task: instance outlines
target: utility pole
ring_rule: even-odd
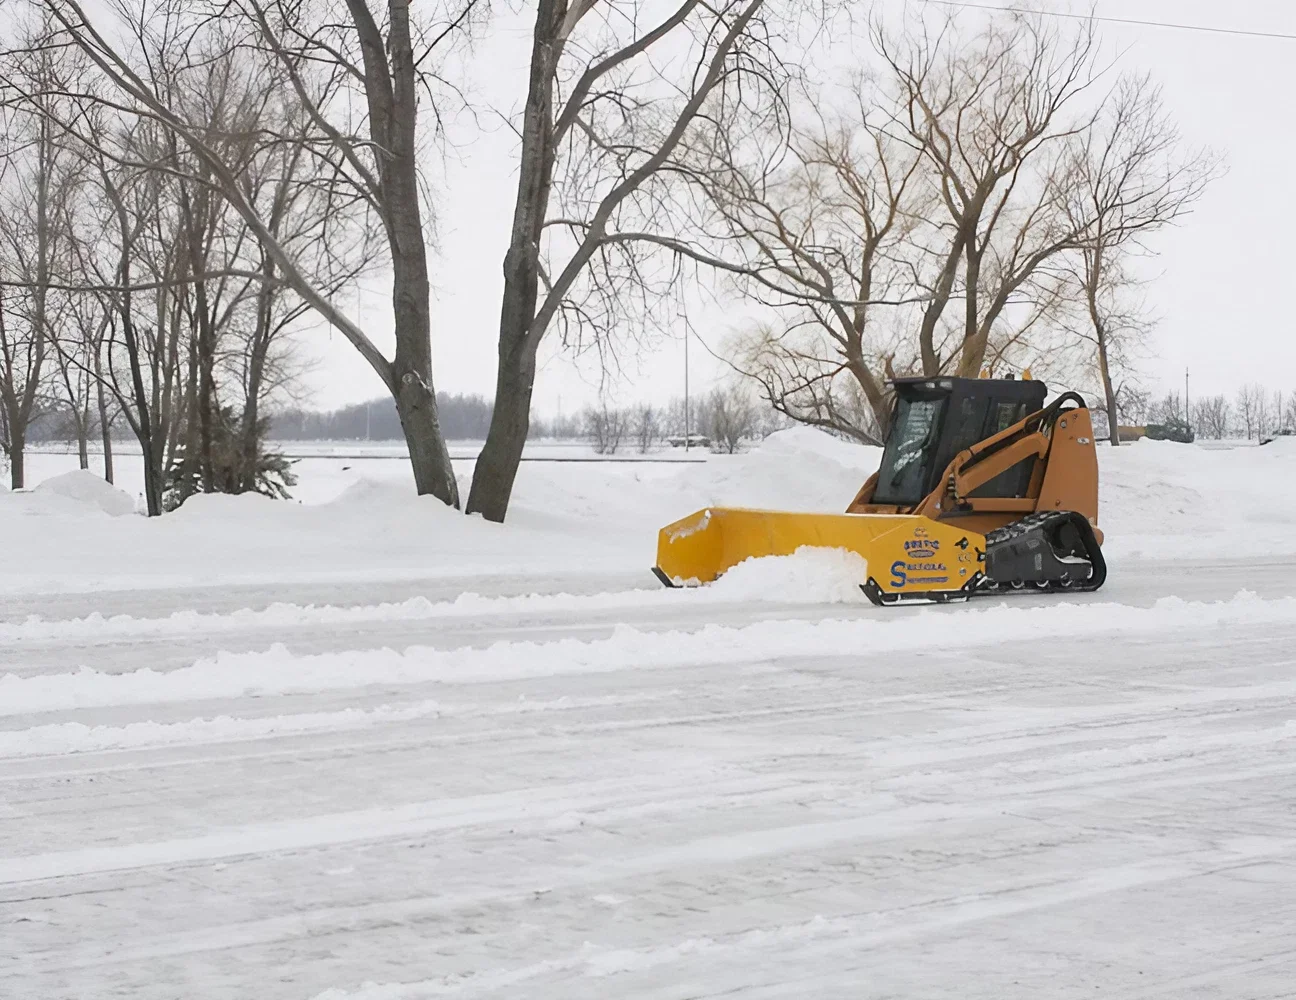
[[[686,324],[684,339],[684,415],[685,449],[687,454],[691,445],[690,426],[689,372],[689,329]]]
[[[1189,370],[1186,366],[1185,371],[1185,414],[1184,412],[1185,424],[1190,432],[1191,430],[1191,412],[1189,402]]]

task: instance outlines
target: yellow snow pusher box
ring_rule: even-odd
[[[898,379],[895,411],[879,470],[865,483],[845,514],[805,513],[710,507],[660,529],[655,574],[667,586],[706,585],[748,558],[791,555],[804,547],[842,549],[859,554],[868,567],[860,586],[873,603],[942,602],[1002,591],[1091,591],[1099,588],[1107,576],[1097,524],[1097,462],[1089,413],[1081,396],[1068,392],[1044,407],[1045,385],[1032,379]]]

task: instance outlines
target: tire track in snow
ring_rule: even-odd
[[[90,726],[76,721],[0,731],[0,760],[243,742],[261,739],[344,732],[431,718],[482,718],[618,708],[681,700],[680,688],[659,691],[583,698],[564,696],[553,700],[463,705],[424,700],[405,705],[384,704],[373,709],[346,708],[337,711],[245,718],[227,715],[169,723],[142,721],[119,726]],[[955,727],[923,741],[921,750],[905,750],[884,745],[868,755],[871,767],[916,768],[948,761],[948,745],[957,746],[961,759],[1032,752],[1059,744],[1092,742],[1102,732],[1140,722],[1153,721],[1171,710],[1255,702],[1259,711],[1269,713],[1289,701],[1296,717],[1296,682],[1187,691],[1115,704],[1099,704],[1034,712],[1005,712],[1001,722]],[[556,723],[555,730],[570,735],[682,726],[839,715],[847,711],[862,719],[891,708],[886,699],[869,698],[846,700],[839,699],[725,711],[697,712],[570,724]],[[509,736],[508,729],[463,735],[475,742]],[[1021,728],[1033,714],[1036,728]],[[994,714],[1002,711],[981,706],[978,711]],[[917,699],[934,708],[932,696]],[[938,699],[954,704],[951,692]],[[1233,706],[1222,710],[1232,715],[1240,710]],[[1195,720],[1209,718],[1211,713],[1200,713]]]
[[[840,969],[840,953],[871,952],[983,922],[1021,916],[1039,910],[1086,902],[1096,897],[1209,876],[1292,855],[1296,848],[1294,838],[1238,843],[1222,853],[1214,849],[1192,852],[1178,857],[1104,867],[1041,882],[1033,879],[998,886],[992,890],[953,897],[932,897],[904,905],[682,940],[640,948],[601,948],[588,943],[573,952],[510,969],[498,969],[407,983],[368,983],[353,990],[333,988],[314,995],[313,1000],[412,1000],[453,994],[494,995],[499,988],[539,982],[553,974],[572,973],[595,980],[667,967],[686,966],[692,958],[743,964],[719,991],[689,992],[691,1000],[713,1000],[740,995],[746,997],[816,996],[809,979],[752,989],[737,983],[753,959],[779,952],[811,967]],[[1289,949],[1280,955],[1231,965],[1235,968],[1254,968],[1259,964],[1287,964],[1294,955]],[[1145,996],[1157,993],[1142,990],[1121,996]],[[670,977],[675,983],[687,974],[681,971]],[[632,987],[622,980],[617,994]]]
[[[330,935],[345,935],[501,906],[508,911],[536,895],[540,884],[545,894],[619,885],[636,885],[662,873],[735,866],[791,855],[812,855],[834,846],[911,838],[950,818],[950,806],[937,803],[905,804],[880,794],[877,805],[858,817],[698,837],[576,867],[538,873],[519,873],[512,886],[315,910],[133,941],[27,956],[33,971],[52,971],[160,959],[239,945],[264,946],[306,937],[318,943]],[[262,824],[184,840],[70,852],[0,860],[0,885],[18,886],[53,879],[56,884],[86,876],[120,876],[154,866],[174,870],[221,860],[248,861],[274,854],[417,837],[432,831],[494,824],[512,836],[561,823],[581,800],[592,823],[618,818],[640,821],[662,811],[713,808],[722,798],[743,802],[797,800],[834,786],[783,774],[783,780],[747,778],[691,781],[682,774],[684,794],[665,788],[608,796],[593,787],[611,788],[614,782],[594,782],[543,790],[526,807],[519,792],[312,818],[292,824]],[[1220,844],[1163,859],[1085,871],[1082,875],[1040,881],[1038,874],[990,890],[957,897],[941,896],[868,912],[776,928],[759,928],[716,938],[719,952],[736,939],[774,934],[825,945],[829,954],[863,936],[872,942],[879,920],[906,926],[886,930],[874,943],[881,945],[957,926],[1179,878],[1190,878],[1296,854],[1296,838],[1237,838],[1221,859]],[[1064,794],[1014,793],[956,811],[960,820],[995,817],[1017,806],[1084,808],[1091,800],[1083,781]],[[646,949],[586,949],[585,957],[600,956],[592,967],[602,976],[669,963],[693,950],[686,942]],[[1197,785],[1227,785],[1275,773],[1273,768],[1254,768],[1174,779]],[[1167,787],[1163,780],[1123,782],[1119,794],[1139,794]],[[375,832],[383,813],[399,814],[403,829]],[[1209,762],[1190,754],[1183,763],[1199,771]],[[340,835],[339,824],[352,832],[367,826],[363,836]],[[79,894],[42,890],[40,898]],[[465,977],[448,977],[444,982],[467,985]],[[427,991],[427,982],[403,985]],[[551,969],[578,967],[565,961]]]
[[[542,824],[565,814],[602,812],[626,805],[623,797],[632,795],[617,778],[381,808],[255,824],[177,840],[109,846],[0,859],[0,885],[155,867],[167,868],[219,860],[421,836],[451,829],[499,825],[512,829],[529,822]],[[1211,754],[1274,745],[1296,738],[1296,727],[1286,724],[1242,737],[1222,736],[1205,741],[1187,736],[1178,738],[1174,754],[1163,749],[1161,758],[1120,761],[1116,776],[1087,768],[1069,769],[1059,778],[1015,784],[971,808],[957,803],[957,819],[1000,815],[1009,805],[1055,809],[1078,808],[1102,786],[1111,782],[1122,796],[1185,782],[1192,784],[1240,781],[1260,775],[1289,774],[1296,771],[1296,760],[1204,777],[1189,773],[1219,762]],[[864,796],[874,803],[859,816],[744,833],[715,835],[632,859],[596,863],[590,867],[620,878],[652,874],[675,865],[716,863],[895,836],[909,830],[918,835],[931,824],[953,819],[948,803],[897,804],[890,792],[883,790]],[[656,776],[633,794],[649,790],[639,807],[655,804],[655,811],[679,811],[681,807],[775,786],[802,796],[823,784],[800,783],[785,768],[776,778],[741,776],[718,779],[701,769],[692,781],[688,774]],[[708,787],[714,791],[699,799],[697,790]],[[1068,754],[1057,755],[1056,764],[1066,764]],[[843,769],[843,776],[858,772],[852,765]],[[870,776],[880,784],[888,775]]]
[[[622,778],[599,779],[450,799],[442,799],[235,827],[195,836],[164,841],[130,843],[0,859],[0,886],[159,867],[172,868],[221,860],[325,848],[340,845],[414,838],[451,830],[480,827],[552,829],[567,816],[625,812],[637,819],[646,811],[710,804],[728,797],[767,793],[802,796],[826,787],[795,774],[752,776],[745,773],[716,778],[712,768],[698,768],[694,772],[654,775],[629,788]]]

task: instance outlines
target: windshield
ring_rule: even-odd
[[[873,501],[881,504],[915,505],[926,495],[941,423],[941,413],[945,397],[928,399],[899,399],[895,423],[884,453]]]

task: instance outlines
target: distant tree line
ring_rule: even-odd
[[[793,423],[755,397],[744,382],[731,382],[690,401],[687,414],[683,396],[662,403],[644,402],[619,407],[604,401],[574,413],[550,417],[531,415],[531,437],[589,441],[599,454],[614,454],[620,451],[650,452],[687,433],[699,444],[715,451],[736,452],[742,445]],[[388,397],[376,397],[372,400],[332,410],[285,409],[271,416],[269,437],[276,441],[339,440],[397,441],[404,438],[394,402]],[[437,401],[443,429],[448,440],[476,441],[485,439],[492,417],[492,402],[479,394],[438,393]]]
[[[1117,395],[1119,424],[1131,427],[1141,427],[1151,424],[1188,426],[1198,439],[1217,440],[1239,439],[1260,440],[1274,436],[1296,434],[1296,391],[1271,390],[1258,383],[1249,383],[1240,387],[1233,396],[1213,394],[1190,398],[1186,408],[1184,395],[1175,391],[1155,400],[1150,393],[1133,386],[1122,386]],[[1099,403],[1092,408],[1105,417],[1105,412]]]
[[[1220,394],[1191,399],[1191,426],[1199,438],[1214,439],[1238,438],[1259,440],[1275,436],[1296,434],[1296,391],[1271,390],[1258,383],[1249,383],[1239,388],[1232,399]],[[1169,419],[1180,421],[1186,419],[1182,400],[1178,393],[1173,393],[1151,408],[1150,415],[1155,421],[1162,422]]]
[[[327,440],[371,440],[380,441],[405,440],[395,402],[388,394],[333,410],[284,409],[270,417],[270,437],[279,441]],[[489,426],[492,410],[492,403],[481,395],[437,393],[437,402],[441,425],[446,439],[483,440]]]
[[[650,452],[666,444],[683,440],[686,436],[696,445],[715,452],[734,453],[747,443],[763,438],[772,432],[792,425],[793,421],[763,400],[758,401],[746,382],[730,382],[686,403],[683,397],[676,397],[664,405],[643,402],[627,407],[614,407],[604,403],[584,409],[578,426],[598,454],[614,454],[620,451]]]

